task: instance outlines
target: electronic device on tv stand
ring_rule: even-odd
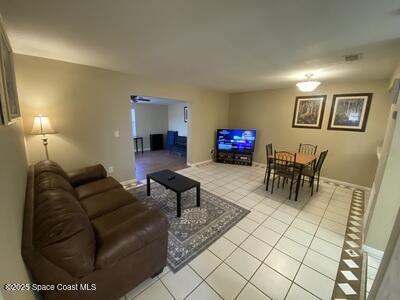
[[[225,163],[252,166],[252,161],[253,153],[255,149],[256,134],[256,130],[244,129],[218,129],[216,139],[216,161],[221,163]]]

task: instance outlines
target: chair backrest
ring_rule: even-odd
[[[315,155],[317,150],[317,145],[308,144],[304,144],[300,143],[298,152],[308,154]]]
[[[166,141],[167,145],[167,149],[168,149],[172,148],[175,144],[177,136],[178,136],[178,132],[176,131],[168,131],[167,134],[167,139]]]
[[[272,156],[273,154],[273,148],[272,143],[268,144],[266,146],[266,157],[268,161],[269,156]]]
[[[315,167],[315,171],[321,172],[320,171],[321,169],[324,161],[327,155],[328,151],[328,150],[322,152],[321,153]]]
[[[274,151],[274,158],[273,160],[275,172],[280,173],[290,173],[294,174],[295,170],[296,158],[296,153],[293,153],[285,151]]]

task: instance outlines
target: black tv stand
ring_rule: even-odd
[[[216,161],[216,162],[221,163],[232,164],[250,166],[252,165],[253,155],[252,151],[247,153],[239,152],[218,151],[217,150]]]

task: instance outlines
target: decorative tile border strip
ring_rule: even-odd
[[[343,182],[344,183],[339,183],[331,181],[327,179],[321,179],[320,181],[327,184],[332,185],[336,187],[339,187],[349,189],[355,191],[355,190],[360,191],[362,191],[358,189],[353,186],[347,185]]]
[[[337,275],[333,292],[332,299],[336,300],[343,299],[355,300],[364,299],[365,279],[365,261],[362,249],[363,234],[362,230],[364,213],[364,191],[356,189],[353,192],[351,204],[342,252]]]

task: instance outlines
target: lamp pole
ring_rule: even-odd
[[[43,134],[41,140],[42,138],[42,142],[45,149],[46,159],[49,160],[48,147],[47,148],[48,143],[48,139],[45,134]]]
[[[47,116],[45,116],[39,115],[34,117],[33,125],[32,127],[31,134],[38,135],[42,136],[41,137],[42,143],[45,149],[45,151],[46,159],[49,160],[48,143],[48,134],[56,133],[57,132],[53,129]]]

